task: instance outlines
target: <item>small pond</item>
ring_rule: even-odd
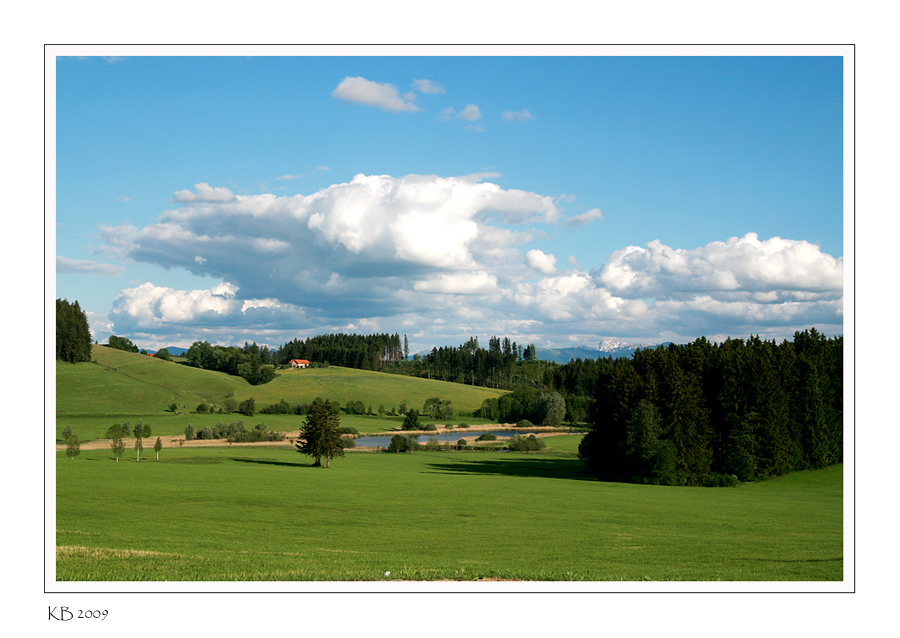
[[[439,441],[447,441],[454,442],[464,438],[470,446],[478,437],[487,432],[482,430],[473,430],[459,429],[450,431],[422,433],[417,435],[417,440],[420,444],[424,444],[431,438],[435,438]],[[357,437],[355,441],[357,447],[388,447],[393,436],[397,434],[413,434],[413,432],[396,432],[386,435]],[[526,437],[531,434],[535,434],[535,431],[517,430],[493,430],[489,433],[496,435],[499,439],[512,437],[515,433]]]

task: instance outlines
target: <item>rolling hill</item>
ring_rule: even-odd
[[[229,396],[239,402],[253,396],[258,409],[283,399],[291,404],[309,402],[318,397],[345,403],[356,399],[376,409],[382,404],[388,411],[405,400],[410,408],[421,407],[427,398],[435,396],[452,401],[455,411],[471,411],[480,407],[485,398],[501,396],[502,391],[459,384],[338,367],[280,371],[274,381],[260,386],[252,386],[242,378],[96,345],[92,349],[93,362],[74,364],[56,363],[56,415],[162,414],[173,401],[183,409],[192,412],[200,402],[219,406]]]

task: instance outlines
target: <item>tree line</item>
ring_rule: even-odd
[[[398,362],[408,356],[408,341],[405,336],[402,342],[399,334],[376,334],[368,335],[336,333],[316,336],[303,339],[295,339],[285,344],[275,351],[273,358],[279,365],[286,365],[291,359],[303,359],[324,364],[367,370],[380,370],[387,365]]]
[[[703,338],[688,344],[640,350],[630,359],[599,359],[593,362],[578,361],[553,369],[546,379],[561,392],[591,392],[589,420],[593,427],[580,444],[579,454],[590,471],[605,480],[687,485],[698,485],[760,480],[799,470],[820,468],[843,461],[843,337],[827,338],[813,328],[779,344],[753,337],[748,340],[731,339],[716,345]]]
[[[87,317],[77,301],[71,303],[64,299],[56,299],[56,359],[70,363],[87,362],[91,361],[91,347],[92,339]]]
[[[193,343],[185,354],[187,364],[198,368],[223,372],[246,379],[252,385],[260,385],[272,380],[276,376],[271,354],[267,346],[258,346],[255,342],[251,344],[245,343],[243,348],[232,346],[225,347],[212,345],[205,341]]]

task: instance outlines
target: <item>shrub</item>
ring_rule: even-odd
[[[437,429],[436,425],[434,424],[429,424],[425,426],[424,430],[427,431],[436,431]]]
[[[735,474],[729,474],[711,473],[704,481],[703,485],[707,487],[736,487],[740,486],[741,482]]]
[[[533,434],[526,438],[516,434],[510,440],[508,444],[508,449],[512,451],[535,451],[543,449],[547,446],[546,445],[543,440],[539,439]]]
[[[239,404],[238,411],[240,413],[252,417],[256,411],[255,406],[255,399],[252,397],[242,402]]]
[[[497,440],[497,436],[488,432],[486,432],[477,437],[476,441],[493,441]]]
[[[429,437],[429,438],[425,445],[424,444],[424,449],[428,451],[436,451],[441,449],[440,443],[438,441],[436,437]]]
[[[290,414],[292,410],[291,406],[282,398],[278,403],[267,406],[259,410],[260,414]]]
[[[516,427],[523,428],[533,428],[534,424],[530,421],[526,419],[521,419],[516,425]]]
[[[406,414],[402,426],[401,426],[403,430],[416,430],[420,429],[418,417],[420,416],[416,410],[409,410]]]
[[[457,449],[464,449],[468,446],[466,439],[461,439],[457,441],[456,445]]]
[[[195,429],[189,422],[184,431],[185,436],[185,440],[194,440],[195,436]]]
[[[357,443],[352,439],[346,439],[342,438],[340,441],[340,446],[345,449],[351,448],[355,448]]]
[[[214,438],[213,432],[211,428],[205,427],[200,433],[199,438],[205,440],[209,440]]]
[[[456,427],[466,429],[464,428],[469,428],[469,425],[466,423],[461,423]]]
[[[358,430],[354,427],[350,426],[342,426],[338,428],[341,434],[346,434],[357,435],[359,434]]]

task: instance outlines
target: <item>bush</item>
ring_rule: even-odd
[[[732,474],[711,473],[704,481],[703,485],[707,487],[736,487],[740,486],[741,482],[736,475]]]
[[[240,413],[252,417],[256,411],[255,406],[255,399],[252,397],[242,402],[239,404],[238,411]]]
[[[457,449],[465,449],[468,445],[466,440],[465,439],[461,439],[457,441],[456,445]]]
[[[341,434],[346,434],[357,435],[359,434],[358,430],[354,427],[350,426],[342,426],[338,428],[338,429]]]
[[[420,429],[419,422],[419,413],[415,410],[409,410],[406,414],[402,426],[401,426],[403,430],[416,430]]]
[[[534,424],[530,421],[526,419],[521,419],[516,425],[516,427],[523,428],[533,428]]]
[[[510,440],[508,444],[508,449],[512,451],[535,451],[543,449],[547,446],[544,441],[538,438],[533,434],[526,438],[516,434]]]
[[[441,449],[440,444],[436,437],[430,437],[423,448],[427,451],[437,451]]]
[[[420,448],[415,435],[407,435],[397,434],[392,437],[389,447],[387,449],[388,452],[412,452]]]
[[[437,429],[436,425],[434,424],[429,424],[425,426],[424,430],[427,431],[436,431]]]
[[[486,432],[477,437],[476,441],[493,441],[497,440],[497,436],[488,432]]]
[[[193,426],[189,423],[186,427],[184,432],[185,436],[185,440],[194,440],[195,436],[195,430]]]
[[[267,406],[263,409],[259,410],[260,414],[291,414],[293,409],[283,398],[278,403]]]
[[[204,403],[202,403],[197,406],[196,411],[198,413],[206,413],[209,411],[209,407]]]
[[[357,443],[352,439],[346,439],[342,438],[340,441],[340,446],[345,449],[351,448],[355,448]]]

